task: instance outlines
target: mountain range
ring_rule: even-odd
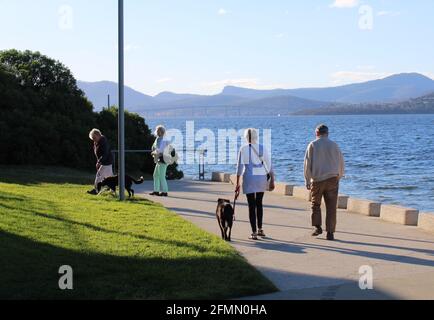
[[[332,105],[328,107],[299,111],[294,114],[299,115],[361,115],[384,114],[434,114],[434,93],[421,97],[393,103],[370,103],[338,105]]]
[[[128,110],[139,113],[147,117],[175,117],[189,115],[198,116],[221,116],[235,115],[242,116],[253,115],[257,116],[268,115],[287,115],[312,111],[325,110],[342,107],[350,108],[354,106],[367,105],[381,105],[388,104],[392,106],[400,102],[418,98],[434,92],[434,80],[417,73],[403,73],[377,80],[335,87],[317,88],[259,90],[229,86],[225,87],[221,93],[211,96],[191,94],[180,94],[169,92],[164,92],[152,97],[125,86],[125,105]],[[93,82],[85,82],[79,81],[78,85],[98,111],[108,104],[107,95],[111,95],[111,104],[117,104],[118,99],[117,84],[109,81]]]

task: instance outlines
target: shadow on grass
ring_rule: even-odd
[[[184,259],[173,259],[122,257],[72,251],[37,242],[5,232],[0,232],[0,255],[6,260],[2,264],[0,275],[0,299],[220,299],[233,298],[275,291],[273,286],[267,281],[258,276],[257,271],[252,268],[246,268],[245,262],[241,259],[228,257],[216,258]],[[59,276],[58,269],[63,265],[70,265],[74,271],[74,291],[61,291],[58,287]]]
[[[20,195],[9,193],[6,185],[0,192],[0,214],[4,215],[5,220],[0,226],[0,255],[2,259],[0,266],[0,299],[227,299],[276,291],[274,286],[240,256],[234,252],[216,247],[212,252],[198,241],[188,238],[189,233],[185,231],[186,238],[171,239],[155,237],[145,233],[131,231],[100,224],[98,219],[93,220],[87,217],[86,206],[74,209],[71,216],[61,208],[55,200],[49,200],[37,193],[32,196],[31,192],[33,188],[22,190]],[[15,185],[38,188],[41,183],[60,184],[80,184],[80,180],[87,175],[79,172],[74,177],[69,169],[45,169],[38,171],[33,168],[15,170],[9,166],[6,173],[4,166],[0,170],[1,176],[0,181],[12,184],[15,191],[20,189]],[[172,259],[165,256],[149,256],[136,249],[131,250],[131,254],[107,254],[95,249],[88,249],[86,237],[81,237],[84,233],[110,240],[106,242],[95,242],[102,246],[117,246],[116,240],[109,239],[131,240],[145,251],[154,246],[158,249],[181,250]],[[114,221],[117,226],[128,217],[127,213],[116,215],[124,209],[132,213],[142,210],[152,210],[158,207],[150,201],[134,199],[127,204],[121,204],[109,197],[92,197],[84,195],[88,206],[90,201],[107,207],[112,214],[107,215],[107,219],[117,217]],[[59,276],[58,271],[62,265],[70,265],[74,271],[74,291],[61,291],[58,287]],[[176,228],[176,223],[158,219],[153,222],[143,221],[143,227],[150,223]],[[68,197],[64,189],[58,197]],[[47,192],[53,192],[54,188],[47,188]],[[200,253],[196,255],[190,255],[192,251]],[[104,220],[105,216],[101,214],[99,219]],[[62,238],[66,243],[56,241]],[[76,249],[69,249],[72,243]],[[26,236],[20,233],[29,231]],[[60,203],[66,199],[59,199]],[[166,232],[164,228],[160,232]],[[201,235],[193,233],[197,237]]]

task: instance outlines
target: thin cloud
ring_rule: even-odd
[[[397,11],[378,11],[377,14],[377,16],[390,16],[395,17],[401,15],[401,12]]]
[[[156,82],[160,84],[170,82],[174,80],[171,78],[161,78],[163,79],[158,79]]]
[[[224,15],[228,14],[228,11],[226,9],[222,8],[221,7],[218,11],[218,15]]]
[[[131,44],[127,44],[124,48],[124,51],[127,52],[127,53],[140,48],[139,47],[139,46]]]
[[[335,0],[333,4],[330,5],[330,7],[335,8],[351,8],[355,7],[359,4],[359,0]]]

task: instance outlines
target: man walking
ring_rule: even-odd
[[[90,132],[89,137],[94,143],[94,152],[97,159],[96,169],[97,171],[94,189],[87,193],[93,195],[98,195],[97,189],[97,185],[105,179],[109,177],[113,176],[113,158],[108,141],[106,137],[102,135],[101,131],[97,129],[94,129]]]
[[[345,169],[344,157],[338,145],[329,139],[329,128],[325,125],[319,125],[316,130],[317,139],[308,145],[305,160],[305,166],[304,170],[307,189],[311,191],[312,199],[312,224],[315,229],[313,236],[318,236],[323,233],[322,224],[322,217],[321,206],[323,197],[326,205],[326,219],[327,239],[332,241],[336,230],[337,216],[337,207],[340,179],[344,177]]]

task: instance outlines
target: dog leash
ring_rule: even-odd
[[[233,220],[236,221],[236,205],[237,201],[235,197],[234,199],[233,211],[234,213]]]

